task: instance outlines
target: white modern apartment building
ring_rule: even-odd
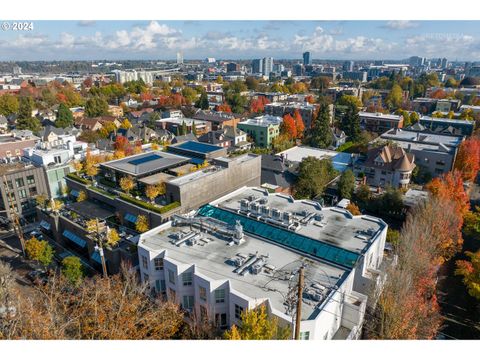
[[[157,291],[195,315],[196,319],[206,319],[223,328],[240,323],[240,313],[265,305],[269,314],[278,317],[280,325],[295,326],[296,292],[299,270],[303,265],[305,277],[302,302],[301,339],[357,339],[361,333],[368,296],[373,289],[381,287],[383,255],[387,226],[381,219],[363,215],[355,217],[343,208],[322,208],[318,203],[308,200],[295,200],[289,196],[268,193],[265,189],[244,187],[188,214],[174,217],[171,221],[138,236],[138,253],[141,278]]]

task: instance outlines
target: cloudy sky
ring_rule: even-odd
[[[248,59],[266,56],[285,59],[300,58],[303,51],[310,50],[314,59],[403,59],[413,55],[429,57],[446,57],[450,60],[480,60],[480,21],[163,21],[34,21],[34,31],[15,32],[11,30],[0,32],[0,61],[39,60],[147,59],[175,59],[177,51],[182,51],[185,59],[201,59],[207,57],[222,59]]]

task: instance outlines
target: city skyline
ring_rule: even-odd
[[[277,59],[301,59],[303,52],[310,51],[312,59],[364,60],[391,59],[404,59],[415,55],[431,58],[446,57],[452,61],[474,61],[480,57],[480,30],[479,21],[195,21],[34,21],[34,30],[18,32],[4,30],[0,39],[0,61],[43,61],[66,60],[154,60],[174,60],[178,51],[182,53],[185,61],[210,57],[225,59],[250,59],[271,56]]]

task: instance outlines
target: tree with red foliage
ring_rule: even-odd
[[[430,94],[430,98],[437,99],[443,99],[447,97],[447,95],[445,91],[441,89],[437,89]]]
[[[480,138],[470,138],[462,143],[459,148],[457,156],[455,162],[455,169],[459,170],[462,174],[464,181],[474,181],[480,168]]]
[[[283,118],[283,120],[280,126],[280,133],[286,135],[290,139],[296,139],[297,137],[297,130],[294,118],[289,114],[285,114]]]
[[[57,93],[56,96],[57,101],[61,103],[66,103],[67,101],[67,96],[62,93]]]
[[[469,200],[464,188],[463,183],[462,173],[455,169],[453,172],[449,172],[439,177],[435,178],[425,187],[430,191],[433,196],[441,199],[445,199],[453,201],[456,207],[456,210],[463,218],[469,210]]]
[[[255,99],[252,99],[250,103],[250,112],[253,113],[260,113],[264,112],[265,105],[269,103],[269,101],[267,98],[263,96],[260,96]]]
[[[126,156],[130,155],[133,153],[133,149],[127,138],[123,136],[119,135],[118,135],[113,145],[115,150],[123,152]]]
[[[296,109],[293,116],[295,123],[297,136],[299,139],[303,138],[305,127],[303,120],[298,110],[299,109]]]
[[[305,102],[309,102],[307,103],[311,104],[315,103],[315,100],[313,95],[307,95],[305,98]]]
[[[140,99],[142,102],[149,101],[153,99],[153,95],[151,93],[147,92],[142,92],[140,95]]]
[[[214,110],[216,111],[228,113],[232,113],[231,107],[226,103],[224,103],[220,105],[216,105]]]
[[[158,101],[158,105],[161,107],[170,107],[179,108],[183,105],[188,105],[188,103],[186,99],[180,94],[172,94],[168,96],[160,96],[159,100]]]

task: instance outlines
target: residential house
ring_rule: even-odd
[[[384,187],[391,186],[397,188],[406,188],[410,181],[413,170],[415,167],[415,155],[412,153],[407,153],[402,147],[394,145],[386,145],[372,148],[368,151],[365,158],[359,158],[354,164],[354,173],[358,176],[363,173],[365,175],[367,183],[372,186]]]
[[[271,146],[273,139],[277,137],[280,133],[280,125],[283,120],[281,117],[270,115],[264,115],[242,121],[243,122],[238,123],[237,127],[247,133],[247,135],[251,136],[254,141],[256,146],[261,147],[267,148]]]

